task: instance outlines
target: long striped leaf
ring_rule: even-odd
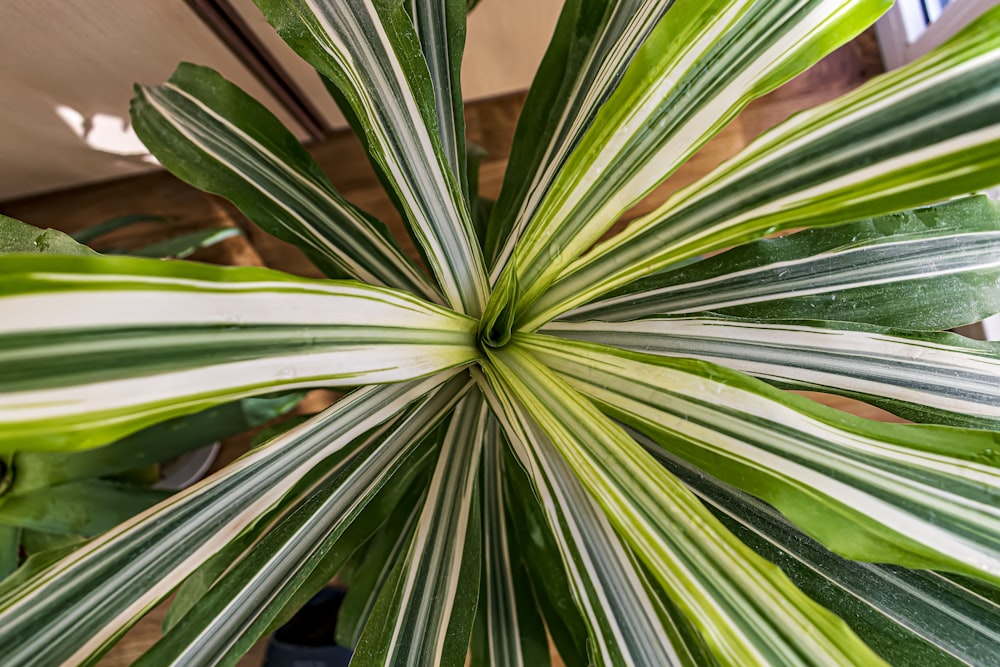
[[[506,264],[518,239],[533,216],[567,158],[591,125],[601,106],[619,83],[632,59],[658,22],[673,4],[674,0],[568,0],[564,5],[554,35],[536,75],[519,119],[501,193],[489,227],[486,249],[496,273]]]
[[[483,548],[480,598],[471,646],[472,666],[549,667],[548,645],[543,624],[533,600],[529,583],[523,572],[508,518],[504,463],[506,446],[500,433],[498,421],[490,417],[485,434],[479,483],[481,492]]]
[[[490,352],[490,363],[484,367],[494,385],[503,385],[510,404],[514,396],[554,445],[552,461],[561,460],[603,510],[611,524],[702,636],[719,662],[726,665],[882,664],[840,621],[800,593],[777,568],[755,555],[713,518],[687,489],[665,470],[615,423],[524,351],[518,336],[513,346]]]
[[[370,540],[353,554],[337,575],[348,591],[338,612],[336,627],[336,644],[353,648],[358,642],[380,592],[394,570],[397,561],[406,550],[409,544],[413,528],[422,508],[423,502],[422,496],[416,503],[401,504],[394,513]]]
[[[520,466],[524,469],[550,529],[555,538],[579,609],[587,624],[590,641],[590,659],[593,664],[616,665],[696,665],[671,627],[660,625],[656,602],[649,594],[641,574],[636,568],[628,548],[615,532],[603,510],[586,491],[574,473],[507,387],[494,381],[491,405],[503,426]]]
[[[381,592],[356,649],[352,663],[356,665],[464,665],[466,657],[480,588],[481,544],[479,506],[478,471],[488,409],[477,391],[465,397],[456,410],[443,441],[421,514],[417,522],[408,548]]]
[[[460,180],[470,206],[472,201],[466,171],[466,157],[464,107],[461,85],[461,68],[464,49],[467,7],[464,0],[407,0],[407,11],[414,25],[429,71],[434,98],[435,117],[444,157],[453,174]]]
[[[0,266],[0,363],[5,371],[0,380],[0,449],[73,449],[100,445],[156,422],[243,397],[314,386],[345,386],[408,380],[469,362],[477,356],[474,344],[475,321],[402,293],[355,283],[307,281],[273,271],[249,268],[225,269],[192,264],[109,257],[8,257]]]
[[[516,546],[525,580],[530,586],[535,603],[544,620],[545,628],[560,658],[567,667],[590,667],[588,625],[576,602],[576,594],[570,579],[571,572],[564,566],[559,543],[548,524],[545,510],[541,507],[528,478],[509,446],[505,442],[504,461],[504,492],[508,500],[507,511],[510,517],[511,536]]]
[[[355,442],[345,447],[301,478],[291,490],[249,526],[187,576],[175,592],[162,626],[164,632],[168,632],[201,601],[210,588],[235,564],[248,556],[264,535],[271,531],[295,511],[314,491],[340,472],[340,465],[365,443]],[[317,415],[310,415],[267,440],[283,434]],[[377,429],[360,438],[367,440],[369,436],[378,436],[381,431]],[[268,441],[264,441],[250,448],[255,449]]]
[[[168,665],[215,664],[233,661],[248,650],[268,629],[303,587],[306,599],[316,592],[305,584],[310,578],[320,587],[329,580],[354,549],[376,529],[380,522],[366,512],[366,521],[357,525],[362,535],[346,535],[355,531],[354,521],[379,495],[383,520],[409,485],[398,485],[388,494],[383,488],[406,465],[410,474],[419,470],[417,450],[421,442],[452,409],[469,386],[468,376],[456,378],[415,405],[406,417],[397,421],[388,431],[377,433],[339,466],[336,475],[326,478],[322,486],[262,538],[239,563],[229,569],[187,615],[159,642],[144,655],[139,665]],[[318,569],[323,576],[313,576]]]
[[[670,642],[676,649],[682,664],[698,667],[717,667],[720,663],[711,652],[704,639],[657,581],[648,568],[639,559],[631,549],[629,555],[635,569],[655,607],[656,613],[669,638]]]
[[[626,74],[552,184],[512,254],[513,265],[506,270],[517,270],[519,282],[529,286],[520,297],[519,311],[534,302],[569,264],[595,243],[623,212],[664,180],[753,100],[797,75],[874,22],[892,4],[887,0],[774,0],[765,3],[752,0],[676,0],[636,54]]]
[[[603,409],[710,474],[774,504],[798,526],[832,550],[848,558],[953,571],[1000,583],[1000,509],[995,501],[1000,492],[996,433],[937,426],[885,424],[854,417],[798,396],[780,392],[741,374],[704,363],[637,354],[607,347],[534,336],[526,346],[576,388],[599,403]]]
[[[566,314],[565,319],[622,321],[657,315],[687,314],[710,311],[752,319],[801,319],[850,321],[913,329],[941,330],[980,321],[1000,310],[1000,205],[984,195],[829,228],[811,229],[791,235],[750,243],[682,268],[648,276]]]
[[[264,634],[271,634],[290,621],[314,596],[331,582],[352,556],[378,531],[383,530],[394,509],[401,505],[413,506],[422,502],[430,472],[443,435],[444,423],[440,425],[431,433],[410,445],[415,450],[410,453],[403,468],[396,470],[394,474],[336,541],[331,540],[332,548],[311,572],[293,580],[296,588],[291,594],[284,596],[285,601],[278,614],[270,614],[272,619]],[[231,653],[231,659],[236,660],[241,653],[251,647],[252,643],[245,641],[244,648]],[[468,378],[461,375],[451,383],[466,384]],[[398,416],[397,423],[403,419]]]
[[[670,265],[712,250],[759,238],[780,229],[836,224],[922,205],[988,187],[1000,178],[1000,7],[990,11],[941,48],[918,61],[876,79],[837,100],[795,116],[759,138],[737,156],[695,184],[675,194],[666,203],[567,268],[551,288],[521,320],[523,327],[534,328],[559,314]]]
[[[718,318],[656,318],[630,322],[551,323],[542,331],[570,339],[600,343],[638,352],[674,357],[701,359],[752,375],[783,388],[828,392],[858,398],[915,421],[1000,430],[1000,348],[992,344],[969,340],[954,334],[913,333],[828,322],[763,322]]]
[[[204,411],[159,423],[102,447],[80,451],[63,452],[43,451],[20,451],[13,454],[12,464],[17,472],[7,493],[18,494],[89,478],[114,476],[168,460],[189,451],[206,446],[251,429],[283,414],[295,407],[303,397],[299,391],[288,394],[250,398],[214,407]]]
[[[319,503],[331,493],[345,494],[345,490],[336,486],[362,464],[366,455],[380,455],[372,450],[404,421],[414,419],[413,413],[428,403],[426,398],[409,409],[409,413],[369,433],[361,450],[352,444],[347,454],[331,460],[299,481],[297,485],[282,501],[186,579],[175,595],[164,623],[164,632],[171,630],[194,609],[200,609],[208,592],[225,576],[230,587],[235,579],[238,585],[240,576],[232,573],[233,568],[242,568],[242,573],[253,573],[256,561],[269,556],[276,539],[271,532],[293,529]],[[356,552],[358,544],[369,539],[374,531],[379,529],[391,507],[396,503],[413,499],[415,487],[422,485],[433,444],[422,443],[417,452],[410,454],[406,470],[392,478],[374,501],[370,502],[333,543],[332,548],[316,567],[307,568],[288,585],[293,589],[276,610],[270,609],[266,612],[271,619],[267,633],[292,619],[296,612],[333,578],[341,562]],[[226,595],[216,595],[215,602],[224,605],[229,601]],[[450,384],[461,383],[460,379],[453,379]],[[245,634],[242,643],[248,645]]]
[[[796,584],[823,606],[836,612],[877,652],[893,665],[949,666],[994,664],[1000,638],[1000,606],[997,588],[984,595],[981,589],[985,585],[931,572],[847,560],[836,555],[799,531],[772,507],[718,480],[671,454],[640,434],[632,434],[672,472],[684,481],[726,526],[757,552],[781,567]]]
[[[321,74],[322,82],[347,122],[364,147],[369,161],[385,192],[405,221],[408,215],[408,207],[400,200],[393,184],[392,177],[380,160],[377,151],[372,150],[372,142],[367,133],[365,122],[353,109],[350,101],[334,82]],[[442,49],[441,45],[425,43],[419,33],[421,50],[425,52],[425,57],[436,57],[426,54],[428,50],[436,52]],[[434,114],[439,113],[438,103],[444,99],[436,83],[432,82],[432,90],[435,100]],[[466,174],[459,174],[462,187],[467,197],[473,193],[465,186],[470,182]],[[417,3],[407,0],[406,9],[413,20]],[[463,128],[458,138],[464,143],[464,103],[459,108],[462,114],[461,121]],[[417,243],[417,250],[421,253],[425,264],[429,265],[424,249]],[[461,54],[464,48],[455,49],[448,46],[449,55]],[[442,149],[450,168],[454,169],[448,156],[447,150],[442,144]],[[464,47],[464,36],[465,24],[464,15],[460,27],[463,36],[462,47]],[[456,116],[450,123],[456,127],[459,120]],[[447,85],[450,90],[454,86],[450,81]],[[453,83],[460,86],[460,79]],[[461,162],[466,163],[467,159],[462,157]],[[437,12],[436,8],[431,6],[431,10]],[[456,0],[446,0],[454,4]],[[459,28],[456,24],[451,28]]]
[[[171,172],[200,189],[222,195],[238,206],[253,222],[279,238],[299,245],[328,276],[335,277],[349,276],[369,283],[407,290],[431,300],[441,300],[436,289],[392,241],[388,229],[345,201],[334,189],[318,165],[292,135],[266,108],[212,69],[182,63],[166,83],[155,87],[137,86],[131,112],[135,128],[144,143]]]
[[[368,148],[387,176],[451,308],[476,316],[481,314],[486,300],[487,282],[482,255],[475,237],[470,215],[456,176],[451,171],[442,150],[435,119],[435,99],[427,66],[419,47],[419,39],[402,3],[370,0],[254,0],[285,41],[320,72],[337,85],[365,129]]]
[[[142,614],[171,591],[182,580],[254,522],[296,486],[297,482],[328,461],[350,444],[449,378],[447,374],[420,382],[366,388],[353,393],[302,426],[257,449],[219,473],[178,494],[46,566],[0,590],[0,645],[5,647],[4,659],[13,664],[56,664],[80,662],[102,652]]]

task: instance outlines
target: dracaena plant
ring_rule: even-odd
[[[68,546],[105,531],[168,497],[172,486],[169,471],[170,460],[270,421],[293,409],[302,397],[297,391],[276,396],[254,396],[154,424],[103,447],[74,451],[40,451],[24,450],[0,454],[0,581],[16,568],[25,558],[44,551]],[[41,230],[0,214],[0,264],[3,255],[34,253],[95,256],[95,252],[80,241],[92,242],[110,232],[137,223],[167,220],[140,213],[114,218],[83,229],[71,237],[53,229]],[[183,257],[237,234],[239,230],[231,227],[199,230],[131,250],[115,249],[116,254]]]
[[[273,271],[110,257],[11,257],[1,261],[0,440],[5,451],[85,449],[101,445],[159,421],[253,395],[313,387],[354,387],[345,398],[213,476],[75,549],[40,555],[11,577],[0,595],[0,646],[9,665],[92,661],[148,609],[179,587],[163,636],[139,664],[229,664],[338,572],[351,585],[338,632],[355,650],[354,664],[441,665],[547,663],[547,633],[569,665],[988,664],[995,660],[1000,627],[1000,359],[997,348],[941,331],[999,311],[1000,209],[984,197],[956,198],[1000,181],[1000,10],[993,10],[934,54],[771,129],[728,162],[607,240],[604,232],[753,100],[801,72],[874,22],[888,0],[568,0],[521,115],[502,191],[487,221],[468,171],[459,80],[466,0],[256,0],[278,33],[329,82],[419,247],[428,272],[407,258],[382,224],[341,197],[294,138],[261,106],[211,70],[183,64],[165,85],[136,88],[134,127],[163,165],[195,186],[229,197],[255,224],[300,246],[331,280],[308,280]],[[786,389],[815,390],[858,398],[919,423],[890,425],[848,416]]]

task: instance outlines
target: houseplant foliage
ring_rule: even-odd
[[[299,392],[279,395],[250,397],[158,423],[101,447],[77,451],[9,451],[0,461],[0,581],[14,570],[25,558],[43,551],[67,546],[103,532],[172,495],[168,470],[172,460],[279,417],[295,407],[303,396]],[[80,242],[91,242],[114,229],[160,218],[134,214],[108,220],[77,232],[73,237],[52,229],[43,230],[0,215],[0,255],[35,253],[95,256],[95,251]],[[214,228],[178,236],[131,251],[141,256],[155,256],[162,253],[180,257],[234,235],[234,228]],[[10,366],[7,372],[16,372],[16,366]]]
[[[344,399],[200,483],[80,547],[39,555],[9,579],[0,593],[0,641],[11,664],[92,662],[147,609],[180,586],[164,635],[139,664],[229,664],[339,571],[352,585],[340,627],[359,664],[463,664],[470,649],[476,664],[546,664],[546,628],[566,664],[988,664],[1000,635],[1000,441],[1000,359],[997,348],[941,331],[997,312],[1000,209],[980,196],[917,209],[1000,182],[1000,10],[993,10],[934,54],[770,130],[733,159],[607,241],[603,232],[754,99],[788,80],[870,25],[890,3],[885,0],[568,0],[521,116],[504,186],[485,227],[473,219],[458,75],[464,37],[465,1],[256,0],[278,33],[329,81],[421,250],[431,278],[404,256],[381,223],[341,198],[295,139],[262,107],[211,70],[183,64],[163,86],[138,87],[132,115],[139,135],[167,168],[198,187],[225,195],[263,229],[299,245],[334,280],[307,280],[269,270],[93,256],[16,256],[2,261],[2,352],[2,450],[85,450],[161,421],[249,396],[310,387],[356,387]],[[860,398],[922,423],[885,424],[854,418],[783,389],[815,389]]]

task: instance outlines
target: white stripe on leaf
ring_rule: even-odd
[[[477,480],[483,436],[488,410],[477,390],[459,404],[445,435],[423,507],[408,548],[397,565],[397,570],[383,589],[359,641],[354,660],[359,664],[395,664],[460,665],[464,663],[474,618],[473,612],[479,592],[480,541]]]
[[[5,659],[17,665],[38,661],[53,664],[82,662],[125,628],[271,507],[311,471],[366,432],[385,421],[449,378],[445,375],[415,383],[363,389],[353,393],[313,419],[249,453],[225,469],[111,530],[42,570],[18,586],[0,591],[0,644],[6,647]]]
[[[573,473],[509,391],[502,385],[491,383],[485,391],[493,409],[504,429],[520,466],[525,472],[558,547],[576,603],[586,623],[597,662],[618,665],[679,665],[684,664],[658,624],[655,604],[648,595],[640,575],[636,572],[626,547],[615,533],[604,512],[586,493]]]
[[[158,87],[140,87],[132,110],[134,121],[146,144],[172,171],[202,187],[218,192],[242,207],[249,207],[248,215],[268,231],[293,240],[351,276],[369,283],[410,290],[434,301],[441,299],[436,290],[388,237],[370,220],[339,196],[310,157],[266,109],[211,69],[182,64],[167,83]],[[209,177],[188,166],[204,155],[230,171],[239,181],[257,193],[256,201],[220,175]],[[268,201],[275,209],[274,215],[260,214],[258,208]],[[285,133],[284,145],[277,143],[275,125]],[[180,142],[169,134],[171,130],[179,136]],[[186,154],[193,149],[195,157]]]
[[[570,91],[566,94],[565,105],[538,162],[536,172],[525,186],[524,198],[510,223],[511,229],[494,261],[491,279],[494,283],[514,251],[515,245],[537,210],[567,158],[593,122],[599,108],[616,87],[630,62],[661,18],[674,5],[674,0],[619,0],[611,4],[602,27],[593,40]],[[533,86],[552,85],[546,81],[537,79]],[[580,30],[575,22],[568,26]],[[527,104],[531,104],[530,93]]]
[[[743,0],[718,3],[677,0],[639,52],[629,71],[569,160],[520,241],[512,260],[521,283],[529,286],[519,300],[519,311],[534,302],[557,277],[604,234],[621,214],[663,180],[738,113],[746,104],[802,71],[876,18],[889,3],[854,0],[784,0],[766,5]]]
[[[633,427],[666,443],[671,450],[709,472],[775,504],[806,532],[845,557],[949,570],[1000,582],[1000,510],[993,499],[1000,493],[1000,469],[995,467],[994,438],[990,432],[928,426],[876,424],[771,389],[739,374],[689,361],[639,355],[610,348],[534,336],[526,343],[531,351],[580,390]]]
[[[1000,422],[1000,351],[979,343],[965,342],[956,335],[926,336],[922,338],[906,338],[902,333],[848,325],[823,325],[816,323],[765,323],[717,318],[668,318],[623,322],[551,323],[543,332],[572,339],[600,343],[649,354],[705,360],[787,386],[808,390],[833,391],[908,403],[916,411],[927,408],[953,414],[954,423],[974,422],[977,418],[997,426]]]
[[[450,306],[477,317],[482,311],[488,286],[483,261],[462,192],[443,155],[439,138],[431,132],[434,102],[432,89],[415,31],[401,3],[376,3],[371,0],[357,0],[347,3],[330,0],[259,0],[258,6],[298,54],[337,84],[365,128],[367,143],[375,159],[385,171],[436,276]]]
[[[836,665],[881,664],[841,622],[801,594],[775,567],[756,556],[723,528],[679,481],[667,473],[614,423],[600,413],[595,406],[538,363],[519,343],[490,353],[490,364],[483,367],[493,386],[504,386],[508,404],[517,400],[537,423],[593,499],[597,501],[616,530],[696,628],[720,662],[733,665],[810,664],[819,658]]]
[[[757,241],[674,270],[647,276],[605,297],[566,313],[564,319],[622,321],[657,315],[674,315],[711,311],[758,319],[834,319],[919,329],[950,328],[982,319],[1000,306],[993,283],[1000,270],[1000,206],[982,195],[830,228],[818,228],[777,238]],[[963,305],[948,302],[958,299]]]
[[[1000,607],[997,603],[997,590],[986,585],[930,572],[848,560],[835,555],[798,530],[772,507],[718,480],[685,461],[674,456],[641,434],[631,431],[632,435],[669,470],[680,477],[737,536],[756,551],[781,567],[798,586],[817,601],[842,617],[891,664],[952,664],[955,658],[965,664],[990,664],[1000,638]]]
[[[793,119],[762,135],[744,151],[695,184],[675,194],[661,208],[633,223],[621,234],[597,246],[592,252],[567,267],[548,291],[521,317],[520,326],[531,330],[563,312],[667,266],[704,253],[793,227],[831,225],[938,201],[995,184],[1000,163],[1000,59],[1000,10],[992,10],[936,53],[876,80],[841,98]],[[836,130],[826,121],[844,120]],[[913,79],[925,81],[914,89]],[[967,71],[955,74],[965,64]]]
[[[308,281],[261,269],[227,269],[129,258],[47,257],[9,257],[0,269],[9,287],[0,298],[0,357],[8,372],[0,379],[2,442],[20,448],[77,448],[102,444],[152,423],[238,398],[309,386],[344,386],[409,380],[475,360],[475,321],[402,293],[360,284]]]
[[[182,665],[219,663],[245,652],[273,623],[281,611],[294,601],[297,589],[318,571],[336,571],[335,559],[346,560],[350,548],[333,551],[341,539],[348,540],[349,531],[369,534],[377,530],[378,521],[391,511],[383,499],[373,515],[364,511],[388,491],[382,487],[392,484],[392,495],[403,496],[410,478],[422,459],[429,459],[437,442],[422,442],[470,388],[470,378],[459,376],[419,401],[388,428],[383,427],[366,440],[365,445],[339,466],[335,475],[329,474],[315,492],[255,545],[251,555],[233,567],[213,585],[196,609],[141,659],[143,665]],[[357,525],[366,518],[370,525]]]

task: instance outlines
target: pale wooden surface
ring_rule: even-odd
[[[164,172],[70,191],[57,196],[39,197],[0,204],[0,212],[36,225],[70,230],[120,214],[142,212],[175,215],[185,228],[221,224],[236,224],[249,232],[247,237],[232,238],[210,253],[197,256],[200,260],[252,264],[261,263],[297,274],[319,276],[296,248],[259,232],[227,204],[211,196],[195,192]],[[876,46],[870,31],[826,59],[810,72],[752,105],[651,196],[629,214],[630,218],[648,209],[678,188],[690,183],[742,148],[759,133],[797,111],[825,101],[850,90],[881,70]],[[402,240],[406,237],[396,213],[372,173],[355,138],[340,133],[323,143],[310,148],[341,193],[388,223]],[[469,105],[467,112],[469,140],[488,148],[491,157],[483,164],[481,181],[484,194],[494,195],[499,191],[513,128],[524,96],[519,94]],[[158,638],[163,611],[162,605],[139,623],[101,663],[106,667],[125,666]],[[896,419],[875,408],[848,399],[810,394],[825,403],[871,418]],[[264,653],[259,645],[240,665],[259,665]],[[227,461],[239,454],[240,445],[226,449]],[[403,245],[411,252],[413,243]]]

